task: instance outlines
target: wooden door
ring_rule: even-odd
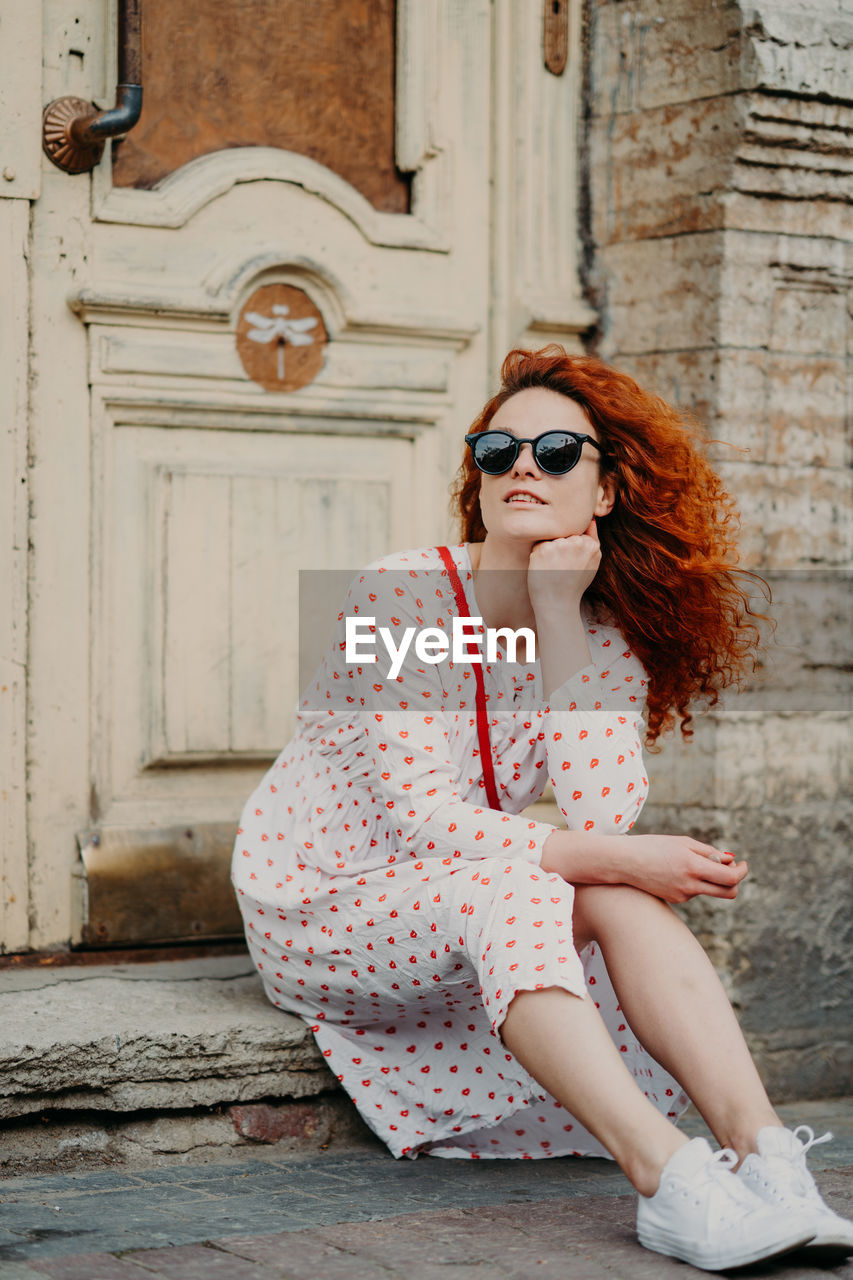
[[[92,175],[67,175],[45,161],[30,230],[31,382],[29,441],[29,945],[111,945],[228,933],[236,924],[227,885],[227,850],[243,800],[290,733],[297,690],[297,593],[300,568],[354,569],[385,551],[448,537],[447,486],[465,428],[487,393],[496,358],[511,341],[574,340],[590,319],[577,285],[574,215],[577,45],[570,29],[568,71],[555,75],[543,62],[542,5],[533,0],[326,0],[307,6],[288,0],[202,0],[188,11],[162,0],[143,0],[145,106],[137,131],[108,151]],[[115,11],[109,0],[44,0],[44,102],[70,92],[103,105],[115,97]],[[295,377],[294,318],[317,357],[310,377]]]

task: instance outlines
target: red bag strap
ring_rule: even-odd
[[[476,713],[479,747],[486,793],[489,805],[493,810],[501,810],[495,780],[488,718],[486,708],[483,672],[481,664],[473,664],[476,688]],[[446,568],[454,592],[458,614],[462,617],[471,617],[460,576],[448,547],[440,546],[438,551]]]

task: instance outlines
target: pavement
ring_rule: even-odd
[[[397,1162],[380,1143],[303,1158],[278,1154],[274,1146],[245,1150],[206,1164],[178,1163],[151,1169],[110,1168],[0,1180],[0,1280],[150,1280],[151,1276],[179,1280],[547,1280],[597,1280],[598,1276],[652,1280],[708,1274],[640,1248],[634,1234],[635,1197],[622,1173],[609,1161],[570,1158],[464,1161],[425,1157]],[[779,1110],[787,1124],[808,1123],[818,1135],[831,1127],[836,1140],[813,1148],[809,1162],[830,1205],[853,1217],[853,1100],[786,1104]],[[784,1280],[821,1276],[853,1280],[853,1259],[835,1266],[814,1264],[800,1253],[775,1264],[740,1270],[740,1276],[777,1276]],[[691,1135],[706,1131],[697,1116],[682,1124]]]

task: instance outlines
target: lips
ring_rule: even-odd
[[[506,504],[521,505],[547,505],[547,503],[529,491],[516,490],[508,494],[505,500]]]

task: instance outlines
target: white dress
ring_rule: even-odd
[[[295,734],[246,804],[235,845],[232,872],[251,953],[272,1004],[306,1019],[328,1064],[363,1116],[396,1156],[517,1157],[606,1154],[600,1143],[539,1086],[504,1046],[497,1031],[516,992],[552,986],[592,995],[629,1068],[651,1101],[674,1120],[689,1103],[681,1088],[640,1045],[621,1012],[596,943],[577,954],[571,937],[573,887],[539,866],[542,844],[554,827],[519,815],[540,795],[549,776],[568,828],[622,834],[632,827],[648,794],[640,741],[647,675],[617,629],[585,619],[592,662],[543,703],[538,663],[514,665],[501,650],[483,667],[500,812],[488,808],[479,759],[473,669],[469,663],[409,661],[398,679],[383,680],[383,648],[377,647],[377,663],[346,661],[345,618],[374,618],[376,627],[439,627],[448,633],[456,607],[450,581],[435,547],[385,556],[356,577],[350,588],[333,640],[298,710]],[[451,548],[473,617],[478,613],[467,545]]]

